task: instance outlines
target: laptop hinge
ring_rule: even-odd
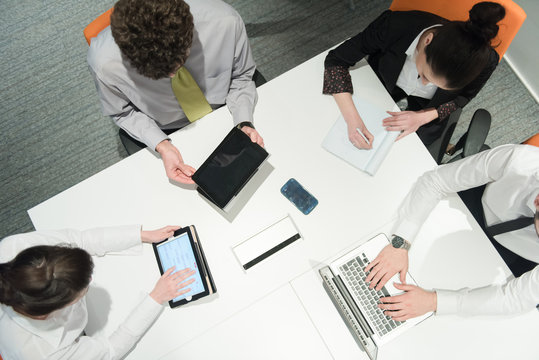
[[[338,276],[336,278],[328,266],[320,268],[319,272],[323,280],[323,286],[330,296],[331,299],[356,341],[372,360],[376,359],[377,352],[377,348],[371,337],[373,333],[372,330],[355,304]]]

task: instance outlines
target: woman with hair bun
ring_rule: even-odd
[[[85,296],[92,278],[93,266],[91,255],[103,256],[108,252],[125,250],[143,242],[152,243],[170,237],[180,227],[170,226],[152,231],[141,231],[140,225],[94,229],[80,232],[72,230],[35,232],[10,236],[0,241],[0,355],[4,360],[71,359],[118,359],[127,354],[160,314],[163,303],[189,291],[188,285],[192,283],[194,271],[186,269],[173,273],[174,268],[168,269],[159,279],[154,288],[139,304],[120,327],[108,337],[93,337],[82,335],[88,320]]]
[[[383,120],[383,124],[389,131],[402,131],[397,140],[415,131],[425,145],[429,145],[440,136],[450,114],[458,108],[462,108],[479,92],[498,64],[499,58],[491,43],[498,31],[497,23],[505,17],[505,8],[496,2],[481,2],[474,5],[469,12],[469,21],[449,21],[434,14],[418,11],[385,11],[363,31],[329,52],[325,60],[324,86],[323,94],[332,94],[347,124],[350,141],[358,148],[371,148],[373,137],[364,124],[350,96],[353,91],[351,79],[348,69],[367,55],[369,63],[395,101],[407,99],[406,111],[388,112],[390,116]]]

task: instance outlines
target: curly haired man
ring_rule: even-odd
[[[263,146],[263,139],[253,127],[253,112],[257,97],[255,85],[252,80],[255,68],[243,21],[234,9],[220,0],[120,0],[115,4],[111,19],[111,26],[103,30],[96,38],[92,39],[88,55],[89,68],[94,78],[104,114],[112,117],[113,121],[132,138],[160,154],[168,177],[176,182],[193,183],[191,176],[196,170],[185,163],[179,151],[171,142],[167,135],[226,103],[236,124],[254,141]],[[182,99],[191,97],[192,91],[182,94],[173,89],[175,80],[186,70],[190,85],[195,84],[205,106],[199,105],[198,98],[194,116]]]

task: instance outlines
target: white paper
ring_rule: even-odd
[[[374,137],[372,149],[358,149],[349,140],[346,122],[342,116],[338,118],[334,125],[328,133],[322,144],[323,148],[342,159],[353,166],[371,175],[374,175],[390,150],[392,145],[399,134],[399,131],[386,131],[382,124],[383,119],[389,117],[387,113],[369,102],[360,98],[353,96],[354,103],[365,125]]]

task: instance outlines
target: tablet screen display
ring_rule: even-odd
[[[188,233],[183,233],[177,237],[164,242],[156,246],[160,261],[164,272],[173,266],[176,267],[174,272],[180,271],[186,268],[190,268],[196,271],[193,277],[196,280],[188,286],[191,290],[187,293],[173,299],[174,302],[188,298],[201,293],[205,291],[203,280],[195,258],[194,251],[191,244]]]

